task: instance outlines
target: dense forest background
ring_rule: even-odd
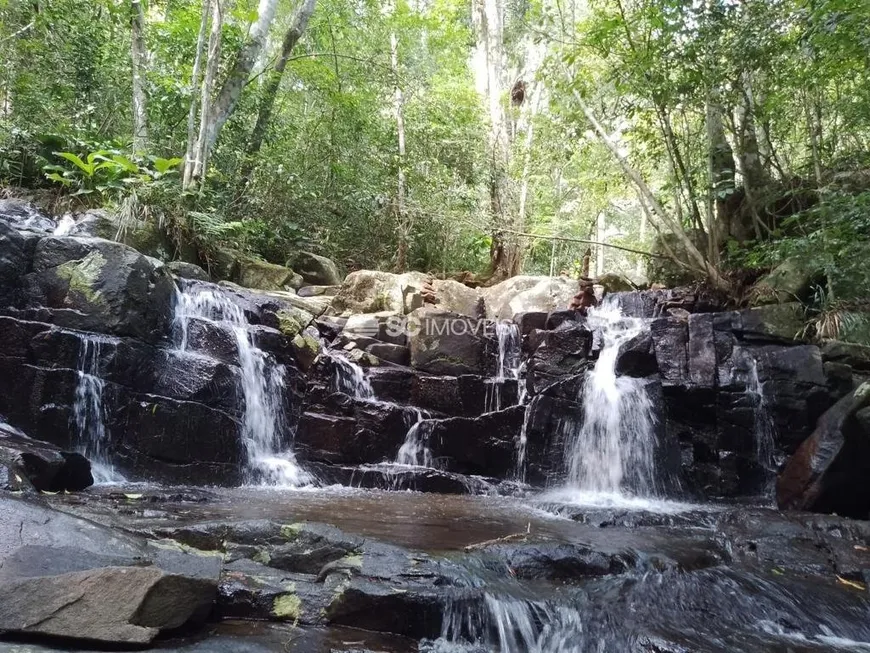
[[[246,0],[0,0],[0,182],[10,194],[24,189],[41,193],[57,212],[106,205],[124,221],[152,221],[171,236],[178,256],[209,260],[228,247],[281,265],[300,247],[333,257],[348,269],[419,270],[488,282],[516,274],[622,275],[635,284],[686,282],[696,278],[737,297],[747,282],[786,262],[813,281],[807,301],[817,334],[866,339],[870,281],[870,4],[862,0]]]

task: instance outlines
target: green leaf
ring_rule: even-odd
[[[71,180],[62,176],[62,175],[56,172],[52,172],[45,175],[47,179],[60,183],[65,186],[68,186],[72,184]]]
[[[175,157],[167,159],[159,157],[154,157],[153,163],[155,170],[161,174],[165,174],[169,171],[174,169],[182,163],[183,159],[178,157]]]
[[[92,177],[95,171],[95,167],[89,155],[89,163],[85,163],[79,156],[71,152],[54,152],[54,154],[72,163],[85,173],[88,177]]]

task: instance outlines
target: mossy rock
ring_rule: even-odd
[[[302,278],[291,269],[286,267],[251,258],[244,258],[239,261],[239,266],[237,283],[244,287],[268,291],[280,291],[299,288],[302,284]]]
[[[777,303],[788,303],[798,301],[806,301],[811,296],[813,284],[824,281],[824,272],[811,262],[801,258],[795,257],[785,261],[756,283],[751,292],[751,303],[756,306]]]

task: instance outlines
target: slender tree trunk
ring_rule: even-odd
[[[528,103],[529,108],[526,118],[526,137],[524,145],[524,156],[519,203],[516,225],[515,226],[518,231],[523,231],[525,227],[529,186],[529,180],[532,157],[532,150],[534,135],[534,121],[540,101],[541,93],[541,86],[537,83],[533,89],[531,101]]]
[[[503,35],[503,0],[473,0],[473,20],[477,36],[476,58],[478,65],[476,71],[479,75],[478,86],[486,101],[489,121],[489,169],[490,211],[492,226],[492,242],[490,254],[492,279],[503,279],[514,275],[521,265],[518,242],[502,227],[510,227],[507,206],[507,172],[509,160],[509,147],[505,113],[502,101],[503,90],[502,77],[504,69]]]
[[[279,88],[291,53],[305,31],[315,8],[316,0],[303,0],[297,9],[290,26],[285,34],[280,55],[268,77],[263,89],[258,109],[257,119],[249,140],[246,155],[246,159],[243,165],[239,187],[242,192],[247,186],[254,168],[254,161],[261,148],[271,122],[272,115]]]
[[[188,113],[187,130],[187,140],[182,182],[184,188],[188,188],[192,182],[194,169],[196,164],[196,143],[197,127],[196,123],[199,95],[196,91],[200,87],[201,77],[202,59],[211,12],[211,0],[202,0],[202,13],[190,86],[191,99]]]
[[[398,230],[398,246],[396,267],[399,272],[407,271],[410,235],[413,227],[406,205],[406,187],[405,164],[406,151],[405,146],[405,130],[403,108],[403,93],[399,82],[398,67],[398,40],[395,32],[391,34],[391,69],[394,80],[394,105],[397,129],[398,151],[397,191],[395,205],[395,211]]]
[[[204,181],[206,175],[210,151],[211,133],[214,127],[212,96],[220,60],[220,54],[222,23],[222,12],[219,0],[212,0],[212,11],[211,26],[205,72],[201,90],[200,121],[196,147],[195,163],[192,175],[192,181]]]
[[[144,37],[145,22],[144,11],[141,0],[131,0],[131,52],[132,74],[133,126],[133,152],[138,154],[144,152],[147,148],[148,139],[147,114],[147,95],[145,85],[145,75],[147,67],[147,52]]]
[[[279,0],[259,0],[257,19],[252,26],[247,41],[239,53],[214,102],[214,110],[210,119],[211,125],[208,131],[208,139],[206,143],[206,149],[210,152],[216,142],[220,132],[233,111],[249,78],[251,72],[260,54],[265,46],[269,28],[273,21]]]
[[[709,93],[706,109],[706,129],[707,133],[709,186],[708,193],[708,259],[714,262],[718,261],[720,249],[725,235],[730,233],[730,216],[727,211],[728,199],[735,190],[735,163],[732,149],[726,137],[723,122],[723,113],[719,92],[715,90]]]
[[[599,211],[596,222],[596,240],[600,243],[606,243],[606,216],[604,211]],[[605,247],[601,245],[597,246],[596,261],[596,276],[599,277],[603,275],[605,271]]]

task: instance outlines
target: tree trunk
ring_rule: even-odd
[[[208,139],[206,143],[206,149],[210,152],[216,142],[222,128],[234,110],[243,89],[257,60],[265,45],[270,25],[273,21],[279,0],[260,0],[258,10],[257,19],[252,26],[247,40],[238,55],[214,102],[212,125],[208,131]]]
[[[534,134],[534,121],[540,101],[541,93],[541,88],[540,84],[536,84],[533,90],[531,100],[528,104],[528,108],[526,119],[526,137],[524,147],[524,157],[517,220],[515,226],[518,231],[522,231],[525,229],[529,184],[529,179],[532,157],[532,150]]]
[[[596,222],[596,240],[600,243],[606,243],[606,216],[604,211],[599,211]],[[599,277],[605,273],[605,248],[602,244],[597,247],[596,258],[596,276]]]
[[[146,150],[148,141],[147,114],[147,95],[145,85],[145,75],[147,67],[147,52],[144,37],[145,20],[144,11],[141,0],[131,0],[131,52],[132,74],[133,126],[133,152],[138,155]]]
[[[507,207],[506,186],[509,157],[509,147],[505,113],[502,101],[503,88],[502,79],[504,68],[503,35],[503,0],[473,0],[473,21],[477,37],[475,56],[478,88],[485,99],[489,117],[489,180],[492,239],[490,258],[492,278],[498,280],[514,276],[521,264],[518,242],[502,229],[511,226]]]
[[[406,272],[408,265],[408,256],[410,236],[413,226],[405,206],[406,190],[405,163],[405,131],[403,109],[403,93],[399,83],[398,66],[398,40],[396,34],[392,33],[390,38],[391,50],[391,69],[394,80],[394,105],[396,117],[398,147],[397,176],[397,191],[395,205],[395,214],[398,231],[398,246],[396,266],[398,272]]]
[[[706,123],[708,154],[709,197],[708,204],[708,259],[714,262],[718,261],[719,253],[724,237],[730,233],[730,216],[727,211],[728,199],[735,191],[735,166],[733,152],[725,134],[723,122],[723,114],[718,91],[710,91],[706,108]]]
[[[205,45],[211,11],[211,0],[202,0],[202,13],[190,86],[191,99],[188,113],[187,130],[187,141],[183,173],[183,187],[188,188],[192,182],[194,169],[196,164],[196,143],[197,127],[196,123],[199,95],[196,91],[200,86],[201,80],[202,56]]]
[[[304,33],[315,8],[316,0],[304,0],[298,8],[284,37],[280,55],[268,77],[263,89],[258,109],[257,119],[250,138],[240,178],[239,189],[243,191],[249,182],[254,166],[254,161],[261,148],[270,124],[275,102],[282,78],[291,54],[298,41]]]
[[[220,54],[222,23],[222,15],[220,0],[212,0],[212,14],[205,73],[201,90],[200,123],[195,153],[195,162],[191,182],[198,181],[204,181],[208,165],[210,134],[213,130],[214,116],[212,98],[215,81],[220,60]]]

